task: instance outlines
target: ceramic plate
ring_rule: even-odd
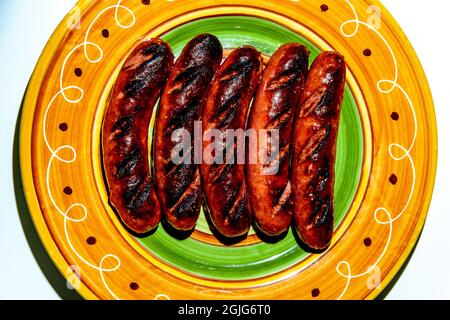
[[[77,289],[84,298],[91,299],[368,299],[376,297],[395,275],[407,258],[418,238],[424,223],[433,189],[437,155],[437,133],[432,99],[424,73],[413,49],[392,17],[377,1],[340,0],[274,1],[223,0],[217,1],[159,0],[83,1],[78,3],[57,28],[44,50],[34,72],[26,94],[22,118],[20,144],[22,177],[28,205],[38,232],[48,252],[61,272]],[[197,227],[190,237],[181,239],[169,235],[162,226],[149,236],[138,239],[127,232],[110,206],[101,164],[100,137],[103,116],[111,89],[124,60],[135,44],[142,39],[160,37],[167,41],[177,56],[190,38],[205,31],[216,35],[227,50],[249,43],[269,57],[281,44],[300,41],[311,51],[311,61],[323,50],[336,50],[345,56],[348,67],[347,83],[338,138],[335,195],[335,235],[329,249],[319,254],[303,250],[292,230],[280,241],[274,243],[262,242],[252,230],[243,242],[225,246],[213,236],[202,213]]]

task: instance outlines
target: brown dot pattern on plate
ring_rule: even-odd
[[[324,12],[328,11],[329,9],[328,5],[324,4],[323,3],[320,7],[321,11]]]
[[[130,288],[133,290],[138,290],[139,288],[139,284],[135,282],[131,282],[133,283],[130,283]]]
[[[95,245],[97,241],[95,237],[93,236],[91,236],[87,238],[86,242],[90,245]]]
[[[75,68],[74,72],[75,76],[80,77],[82,76],[83,72],[81,68]]]
[[[371,50],[367,48],[368,49],[364,49],[363,54],[363,55],[368,57],[372,55],[372,51]]]
[[[399,120],[399,114],[396,112],[392,112],[391,117],[392,120],[397,121]]]
[[[149,5],[151,1],[149,0],[141,0],[142,4],[145,5]]]
[[[68,186],[64,188],[63,191],[66,195],[71,195],[72,193],[73,192],[71,187]]]
[[[64,122],[59,124],[59,129],[64,132],[68,130],[68,126],[67,123]]]
[[[396,185],[398,181],[398,179],[396,175],[395,174],[391,174],[391,177],[390,175],[389,180],[392,185]]]
[[[371,238],[369,237],[368,237],[364,239],[364,245],[367,247],[371,246],[372,242]]]
[[[320,290],[318,288],[314,288],[311,292],[312,297],[318,297],[320,294]]]
[[[109,36],[109,30],[107,29],[103,29],[101,33],[103,37],[104,38],[108,38]]]

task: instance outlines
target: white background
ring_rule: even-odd
[[[46,259],[38,256],[36,260],[25,237],[25,232],[31,239],[36,236],[29,230],[31,223],[24,218],[20,219],[14,195],[12,161],[14,132],[20,105],[27,83],[43,47],[58,23],[74,4],[75,0],[16,0],[12,1],[0,0],[0,88],[1,92],[0,119],[0,171],[0,299],[54,299],[74,297],[73,293],[64,288],[64,284],[54,268]],[[402,27],[415,49],[423,65],[433,93],[439,130],[439,164],[434,195],[426,224],[414,254],[403,273],[386,298],[391,299],[450,299],[450,232],[446,230],[450,227],[450,95],[450,42],[448,35],[450,28],[450,0],[383,0],[384,4]],[[45,277],[39,265],[47,271]],[[56,284],[50,286],[49,281]]]

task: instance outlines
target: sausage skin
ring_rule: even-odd
[[[255,148],[256,152],[248,151],[248,157],[253,153],[260,155],[256,162],[247,161],[246,167],[247,177],[247,183],[253,215],[256,223],[260,230],[270,236],[277,236],[288,230],[292,220],[292,204],[289,166],[290,162],[292,128],[295,111],[298,107],[301,95],[308,70],[308,62],[309,52],[303,45],[292,43],[281,46],[271,57],[265,69],[254,100],[253,106],[250,112],[248,128],[254,129],[258,140],[257,146],[250,146],[249,150]],[[266,143],[260,142],[262,130],[278,130],[278,141],[272,141],[278,144],[278,156],[272,161],[261,162],[262,156],[270,154],[271,143],[269,139]]]
[[[201,175],[205,198],[211,220],[217,230],[226,237],[237,237],[247,233],[251,223],[251,212],[249,204],[244,173],[245,165],[245,159],[239,164],[236,158],[238,146],[236,142],[231,147],[234,152],[235,159],[228,159],[224,156],[223,163],[219,165],[216,161],[209,163],[205,159],[210,141],[206,138],[211,129],[216,129],[223,135],[227,129],[240,129],[244,132],[249,106],[258,84],[263,67],[261,55],[254,47],[245,46],[232,51],[219,69],[211,85],[204,107],[202,119],[203,123],[203,149],[204,157],[201,167]]]
[[[200,119],[202,101],[214,75],[219,67],[222,60],[223,50],[219,41],[214,35],[202,34],[194,38],[185,46],[172,71],[167,82],[160,101],[156,123],[154,146],[155,173],[157,192],[162,211],[168,223],[176,229],[186,231],[194,228],[200,212],[202,198],[201,189],[200,166],[194,163],[192,138],[194,131],[194,122]],[[178,129],[185,129],[191,136],[191,150],[189,160],[178,163],[173,163],[172,154],[176,141],[172,141],[172,136]]]
[[[127,58],[117,78],[105,115],[102,131],[102,148],[104,169],[109,189],[109,200],[126,226],[135,233],[142,234],[150,231],[158,225],[161,216],[159,203],[156,194],[148,157],[148,135],[149,125],[154,106],[173,66],[173,55],[170,46],[157,38],[140,43]]]
[[[308,74],[294,126],[293,144],[292,175],[291,179],[294,204],[294,218],[297,231],[302,241],[312,249],[323,250],[329,246],[333,234],[334,212],[334,171],[337,136],[345,83],[346,67],[343,57],[335,52],[324,52],[319,55],[313,63]]]

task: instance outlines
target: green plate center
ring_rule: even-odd
[[[252,279],[272,274],[294,265],[309,255],[299,245],[291,229],[285,238],[276,243],[268,243],[262,242],[251,245],[238,247],[210,245],[190,238],[179,240],[169,235],[161,225],[155,233],[145,238],[137,239],[140,243],[159,259],[186,272],[208,278],[226,280],[241,280]],[[290,42],[296,42],[304,44],[310,51],[310,63],[316,58],[321,51],[307,40],[299,35],[277,24],[263,19],[244,16],[224,16],[207,18],[182,25],[161,37],[172,46],[175,55],[179,55],[187,42],[200,33],[210,33],[216,35],[220,40],[225,48],[235,48],[244,45],[252,45],[265,54],[270,55],[281,45]],[[356,103],[349,88],[347,86],[342,109],[341,122],[338,137],[335,188],[335,229],[339,226],[352,203],[359,182],[363,156],[363,136],[361,122]],[[207,233],[211,233],[206,220],[202,211],[196,230]],[[252,229],[250,234],[255,233]]]

